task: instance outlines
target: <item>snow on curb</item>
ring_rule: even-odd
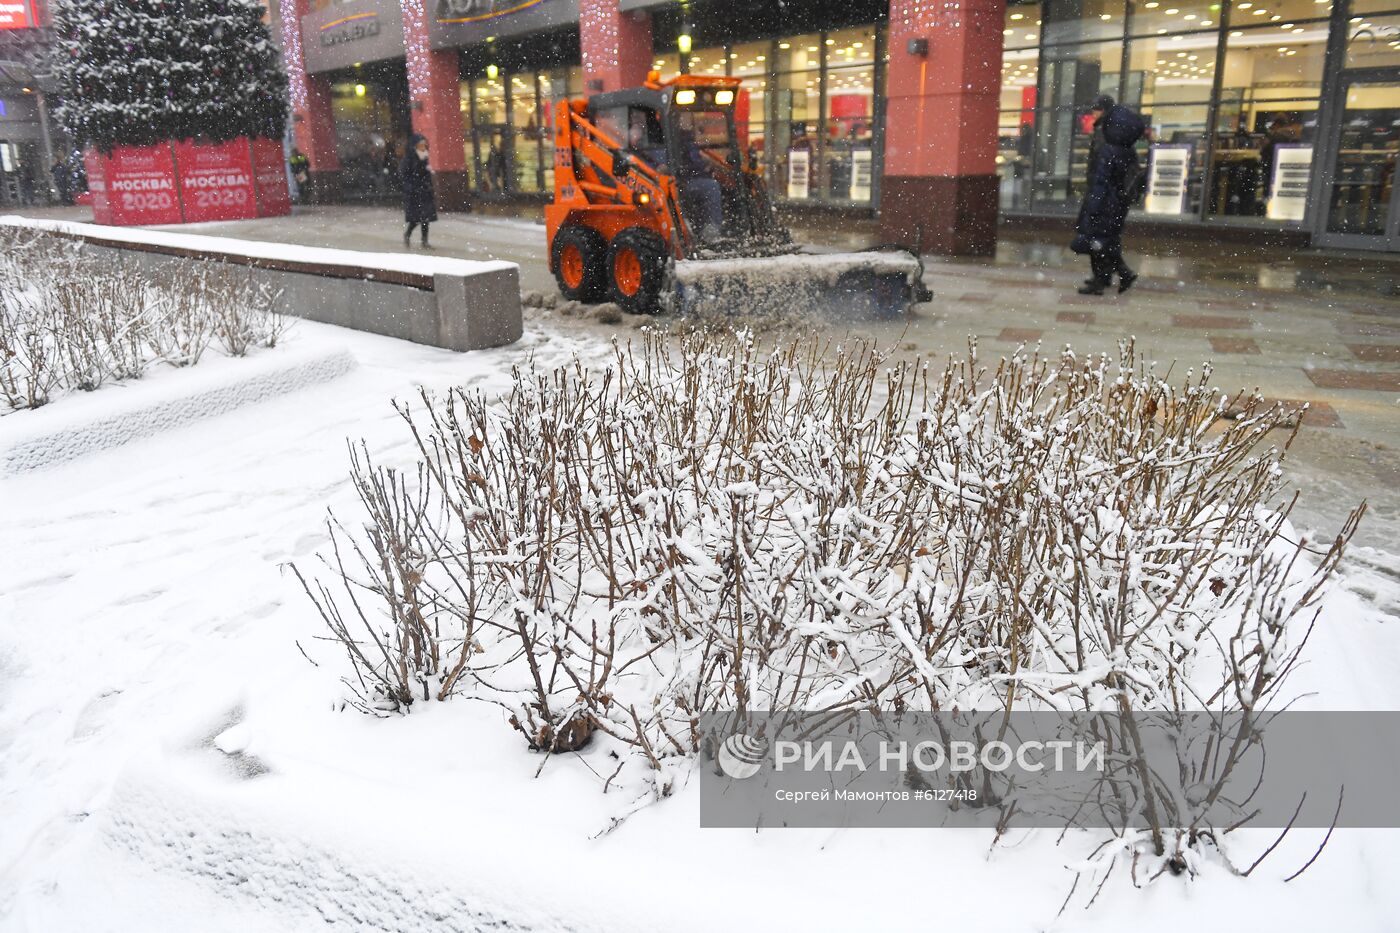
[[[104,387],[90,396],[69,395],[42,409],[17,412],[0,420],[0,475],[26,473],[51,467],[264,400],[336,379],[356,368],[356,359],[344,348],[303,350],[279,349],[240,359],[211,361],[194,368],[136,382]]]

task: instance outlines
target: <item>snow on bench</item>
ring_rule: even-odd
[[[523,327],[519,294],[519,267],[511,262],[470,260],[391,253],[372,253],[134,228],[120,228],[5,215],[0,225],[26,228],[36,232],[83,242],[97,249],[119,251],[155,268],[194,261],[212,261],[250,267],[255,278],[281,291],[279,310],[286,314],[452,350],[465,351],[503,346],[520,338]]]

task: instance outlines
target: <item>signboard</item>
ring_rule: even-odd
[[[852,166],[849,198],[853,201],[870,201],[872,194],[873,162],[871,149],[857,149],[852,151]]]
[[[84,157],[90,189],[93,195],[94,218],[97,223],[118,225],[177,224],[182,222],[181,208],[177,194],[174,158],[169,143],[143,147],[116,147],[109,158],[92,150]]]
[[[34,28],[36,25],[27,0],[0,0],[0,30],[16,30]]]
[[[249,144],[245,137],[223,143],[204,144],[186,140],[175,143],[178,182],[186,223],[246,219],[258,216]]]
[[[199,144],[191,140],[140,147],[116,147],[110,157],[95,151],[86,152],[85,163],[95,223],[111,225],[142,225],[244,219],[290,213],[290,203],[280,141],[264,139],[250,141],[242,137],[222,144]]]
[[[252,160],[258,215],[262,217],[287,215],[291,212],[291,200],[288,186],[283,147],[280,141],[262,138],[252,140]]]
[[[793,149],[789,151],[788,168],[787,197],[791,199],[805,199],[809,197],[810,177],[810,153],[804,149]]]
[[[520,35],[568,26],[576,26],[579,22],[579,0],[423,0],[429,13],[430,47],[435,49],[459,47],[480,43],[489,38]]]
[[[1267,218],[1277,220],[1302,221],[1305,216],[1313,153],[1313,147],[1309,145],[1279,144],[1275,146],[1271,192],[1267,207]]]
[[[399,3],[388,0],[353,0],[347,3],[334,3],[301,18],[303,54],[307,73],[311,74],[351,67],[358,64],[402,57],[405,53],[401,9]]]
[[[1185,212],[1189,166],[1192,149],[1191,145],[1153,145],[1150,149],[1147,192],[1144,207],[1148,214],[1180,215]]]

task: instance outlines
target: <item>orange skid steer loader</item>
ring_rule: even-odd
[[[902,314],[914,301],[927,300],[919,258],[907,250],[817,254],[800,252],[776,217],[762,178],[739,143],[734,110],[741,97],[740,78],[684,75],[663,83],[654,71],[643,87],[558,102],[555,112],[555,196],[545,212],[551,269],[565,298],[591,303],[609,300],[634,313],[710,311],[805,310],[868,314]]]

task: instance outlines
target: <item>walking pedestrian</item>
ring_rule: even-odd
[[[403,187],[403,201],[406,226],[403,236],[405,249],[410,246],[411,235],[415,226],[421,228],[421,247],[429,249],[429,224],[437,219],[433,178],[429,162],[429,143],[422,134],[414,134],[410,140],[408,150],[400,167],[400,175]]]
[[[309,178],[310,162],[307,156],[297,147],[293,146],[291,155],[289,159],[289,165],[296,188],[297,203],[305,203],[309,194]]]
[[[54,188],[61,204],[70,206],[74,204],[70,173],[66,164],[61,160],[56,160],[51,169]]]
[[[1100,122],[1104,138],[1090,167],[1088,187],[1077,220],[1073,251],[1090,257],[1092,275],[1078,291],[1085,295],[1102,295],[1117,274],[1119,293],[1127,292],[1139,276],[1126,265],[1122,256],[1121,238],[1129,207],[1140,196],[1145,177],[1141,171],[1133,146],[1144,134],[1147,126],[1138,114],[1123,106],[1114,106],[1106,111]]]

